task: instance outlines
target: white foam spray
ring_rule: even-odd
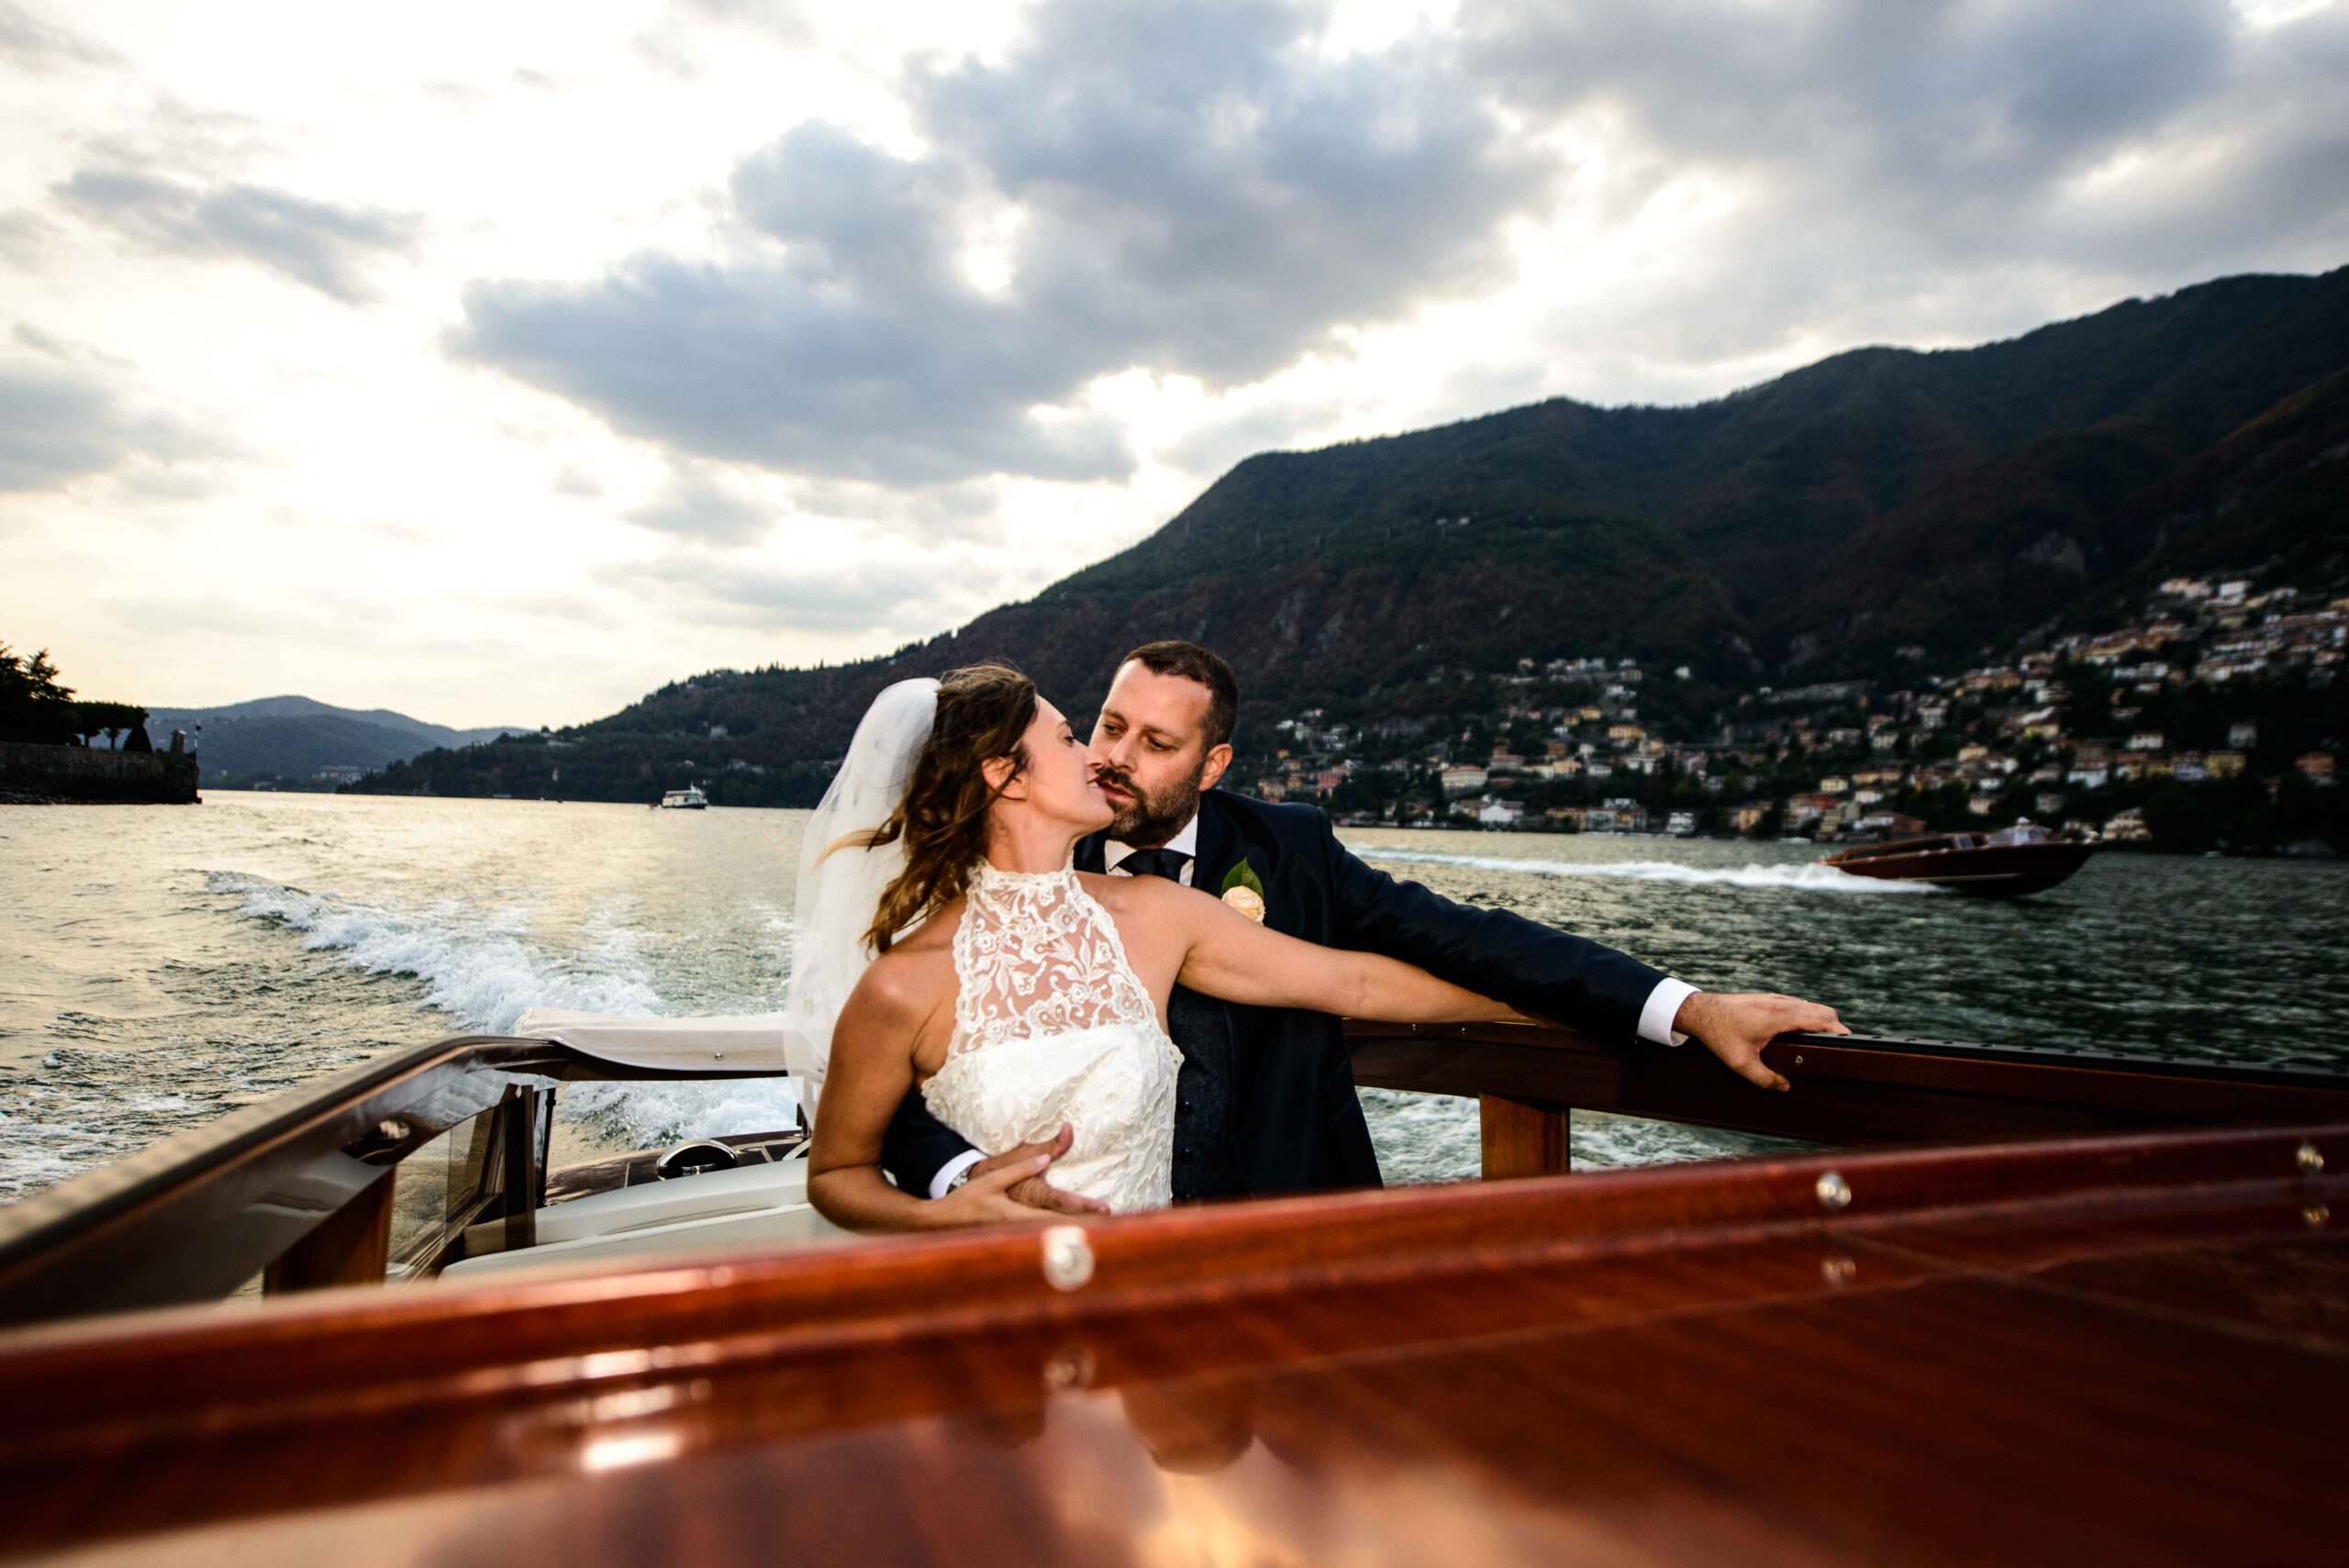
[[[1578,862],[1499,856],[1476,856],[1375,844],[1353,846],[1362,858],[1402,863],[1435,864],[1562,877],[1605,877],[1667,884],[1795,889],[1814,892],[1873,894],[1916,894],[1943,891],[1927,884],[1859,877],[1823,864],[1768,865],[1751,863],[1740,868],[1700,868],[1667,862]]]
[[[622,1017],[659,1017],[675,1013],[646,973],[635,933],[606,925],[596,930],[582,961],[566,962],[532,945],[523,911],[474,909],[450,900],[420,911],[406,911],[296,888],[238,873],[212,872],[205,879],[210,892],[241,896],[240,913],[303,933],[303,947],[369,973],[413,978],[426,988],[423,1006],[449,1015],[466,1029],[496,1034],[509,1031],[524,1010],[535,1006],[564,1007]],[[767,1131],[796,1125],[798,1103],[796,1086],[784,1079],[704,1083],[618,1083],[566,1084],[557,1099],[564,1119],[584,1122],[605,1136],[635,1146],[671,1142],[685,1137]]]

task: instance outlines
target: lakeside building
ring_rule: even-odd
[[[1601,806],[1586,808],[1582,828],[1587,832],[1645,833],[1648,829],[1648,815],[1646,809],[1634,801],[1623,798],[1610,798]]]
[[[1442,788],[1446,795],[1454,796],[1476,794],[1484,790],[1489,782],[1488,771],[1485,768],[1468,764],[1452,764],[1444,767],[1440,775]]]

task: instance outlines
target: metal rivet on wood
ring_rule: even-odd
[[[1042,1263],[1045,1279],[1054,1289],[1073,1292],[1085,1286],[1094,1275],[1095,1259],[1084,1229],[1076,1226],[1056,1226],[1047,1229],[1042,1234]]]
[[[1096,1362],[1092,1351],[1085,1345],[1069,1345],[1054,1353],[1046,1362],[1042,1375],[1043,1385],[1049,1391],[1063,1391],[1091,1387],[1096,1376]]]
[[[2325,1162],[2321,1152],[2312,1141],[2302,1141],[2296,1151],[2297,1169],[2302,1175],[2312,1176],[2319,1174],[2323,1171]]]
[[[1820,1206],[1831,1212],[1842,1210],[1851,1203],[1853,1195],[1850,1186],[1840,1173],[1831,1171],[1821,1174],[1816,1183],[1815,1191]]]

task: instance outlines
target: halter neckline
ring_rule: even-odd
[[[1053,884],[1077,885],[1072,849],[1070,861],[1057,870],[1033,873],[1021,873],[1004,870],[985,860],[979,862],[970,884],[974,891],[1008,892],[1039,890]]]

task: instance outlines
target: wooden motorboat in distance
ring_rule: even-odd
[[[2095,850],[2093,843],[2057,836],[2022,818],[2014,828],[1987,834],[1963,833],[1923,836],[1855,847],[1823,858],[1821,863],[1851,874],[1889,880],[1920,882],[1981,896],[2011,897],[2041,892],[2057,885],[2081,868]]]

